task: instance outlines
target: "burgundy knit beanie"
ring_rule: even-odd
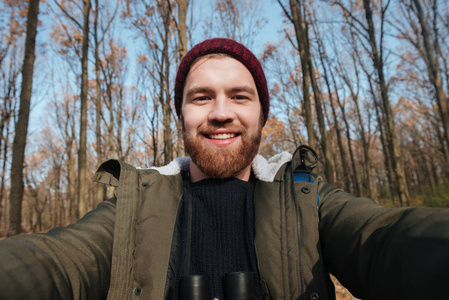
[[[215,38],[213,39],[206,40],[195,46],[185,55],[180,64],[177,73],[175,85],[175,106],[178,117],[180,116],[181,112],[184,85],[191,66],[196,59],[205,55],[215,53],[223,53],[228,55],[241,62],[250,72],[255,82],[259,97],[264,118],[264,125],[268,117],[269,111],[269,94],[266,79],[261,64],[254,54],[243,45],[231,39],[223,38]]]

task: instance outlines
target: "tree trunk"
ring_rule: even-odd
[[[4,117],[6,110],[2,110],[2,119],[0,125],[0,155],[3,159],[0,171],[0,227],[2,227],[2,223],[3,219],[5,203],[5,185],[6,165],[6,159],[8,157],[4,154],[7,153],[7,144],[6,135],[4,135],[6,125],[6,121]],[[6,104],[6,100],[4,103]]]
[[[438,108],[433,107],[433,115],[429,116],[432,118],[430,121],[433,128],[436,136],[440,145],[439,150],[442,154],[444,159],[444,162],[446,165],[449,160],[449,150],[446,146],[444,135],[444,132],[442,132],[441,127],[439,121],[435,116],[438,115],[438,112],[434,111]],[[443,172],[446,178],[449,176],[449,168],[445,168],[444,167]]]
[[[8,236],[19,234],[21,232],[22,210],[22,204],[24,189],[23,174],[25,150],[28,127],[33,78],[35,54],[35,47],[37,30],[39,7],[39,0],[30,0],[29,4],[27,20],[27,28],[25,50],[25,54],[22,71],[22,86],[20,100],[19,116],[15,128],[15,135],[13,145],[13,154],[11,168],[11,187],[9,213]]]
[[[316,81],[315,75],[315,71],[313,66],[310,51],[310,46],[307,39],[307,48],[306,52],[309,70],[309,74],[311,79],[312,88],[314,92],[315,104],[316,109],[319,128],[321,138],[320,142],[323,150],[324,156],[324,168],[326,179],[330,184],[335,184],[335,169],[334,164],[333,157],[330,144],[328,140],[328,136],[325,123],[323,109],[322,99],[321,92]],[[305,33],[308,35],[308,32]]]
[[[425,150],[420,151],[423,153],[422,156],[424,161],[425,175],[426,180],[427,178],[428,184],[432,192],[434,192],[436,191],[437,183],[433,175],[432,169],[435,169],[435,167],[432,163],[432,160],[426,152]]]
[[[123,121],[122,123],[123,118],[122,118],[124,106],[123,103],[123,97],[122,88],[118,86],[117,97],[117,112],[116,110],[117,135],[116,139],[117,151],[118,155],[121,160],[126,160],[125,154],[123,150],[122,134],[123,130]]]
[[[309,90],[310,82],[309,70],[307,61],[306,56],[306,45],[305,41],[306,27],[305,22],[302,16],[300,1],[290,0],[290,5],[292,16],[292,21],[294,26],[300,57],[303,80],[302,90],[303,92],[303,104],[305,123],[308,135],[308,140],[309,144],[312,148],[316,148],[316,143],[315,132],[313,122],[313,118],[311,106],[311,99]]]
[[[423,9],[419,0],[412,0],[413,3],[416,9],[416,15],[419,21],[421,29],[421,35],[423,39],[424,49],[419,49],[427,66],[430,81],[435,89],[435,96],[444,130],[444,139],[449,150],[449,99],[444,91],[442,78],[440,74],[440,70],[438,60],[439,60],[435,45],[432,44],[431,39],[431,35],[428,23],[427,22],[427,18],[424,13]],[[449,165],[449,161],[446,160],[446,170]],[[436,0],[434,9],[437,9],[436,4]]]
[[[375,99],[375,106],[376,114],[378,125],[379,134],[382,146],[382,150],[384,155],[384,166],[388,181],[389,192],[389,196],[393,202],[396,195],[396,187],[395,189],[396,183],[393,177],[393,170],[391,160],[391,155],[389,149],[389,144],[387,141],[385,130],[385,123],[382,117],[380,104],[376,104],[378,103]],[[369,82],[373,99],[377,96],[373,93],[372,86],[371,82]]]
[[[389,98],[388,91],[384,75],[383,66],[383,59],[381,54],[378,49],[376,41],[375,30],[373,20],[373,13],[371,7],[371,0],[364,0],[363,2],[365,11],[365,15],[368,26],[369,43],[371,47],[371,57],[378,76],[378,82],[382,99],[386,122],[387,138],[390,146],[391,158],[393,168],[396,181],[397,192],[401,206],[405,206],[409,205],[409,194],[406,182],[402,157],[400,148],[396,133],[394,121],[394,117]]]
[[[390,156],[389,147],[385,137],[385,123],[382,117],[382,113],[378,110],[382,110],[381,104],[377,100],[377,94],[374,89],[372,81],[371,74],[367,70],[363,64],[361,64],[362,69],[366,75],[368,81],[370,93],[373,100],[376,113],[380,139],[381,140],[382,148],[384,156],[384,161],[385,171],[387,176],[388,182],[389,195],[394,203],[395,189],[395,183],[393,179],[392,174],[393,173],[392,168]]]
[[[1,144],[2,152],[2,160],[3,158],[2,165],[0,183],[0,226],[4,227],[3,226],[5,220],[6,223],[6,217],[4,212],[6,207],[6,203],[5,182],[6,167],[7,151],[8,147],[7,146],[6,139],[3,144],[2,146]]]
[[[187,52],[187,26],[186,21],[188,6],[188,2],[185,0],[177,0],[178,10],[178,27],[179,49],[179,63],[186,54]],[[177,141],[176,154],[178,158],[184,154],[181,150],[183,147],[182,131],[182,127],[178,120],[176,123],[178,138],[177,136]]]
[[[328,61],[325,52],[321,39],[320,39],[318,43],[319,47],[320,59],[324,72],[324,78],[328,91],[330,104],[333,118],[335,131],[336,131],[337,143],[339,150],[340,158],[343,171],[343,181],[346,191],[350,192],[350,181],[348,177],[350,172],[348,166],[342,140],[342,135],[339,124],[335,108],[333,101],[331,86],[326,65],[328,65]],[[338,93],[336,93],[336,97],[339,97]],[[332,78],[335,77],[331,73]]]
[[[66,146],[67,160],[66,164],[67,172],[67,186],[68,184],[67,192],[68,206],[68,210],[69,222],[72,223],[77,220],[77,213],[78,209],[76,205],[76,193],[77,183],[75,173],[76,160],[75,155],[73,149],[73,141],[75,134],[75,129],[73,124],[71,130],[71,135],[68,141],[66,141]]]
[[[9,149],[8,144],[9,146],[10,135],[9,126],[12,119],[10,119],[2,131],[4,133],[2,139],[2,167],[1,171],[2,173],[0,185],[0,197],[1,207],[0,214],[0,226],[7,227],[7,213],[6,209],[8,206],[7,204],[9,199],[5,196],[8,194],[4,191],[6,190],[5,186],[6,178],[5,178],[7,170],[7,164]]]
[[[154,166],[158,166],[160,165],[158,156],[159,150],[159,129],[157,125],[159,117],[158,114],[159,109],[155,108],[151,120],[151,140],[153,152],[153,164]],[[152,98],[153,103],[153,107],[157,107],[157,100],[153,99]]]
[[[100,71],[101,65],[99,54],[99,50],[100,44],[98,36],[98,25],[99,5],[98,0],[95,0],[95,8],[94,29],[95,51],[95,60],[96,82],[96,127],[95,131],[96,135],[96,145],[97,165],[98,168],[103,161],[102,144],[101,136],[102,138],[101,127],[101,112],[102,108],[101,85]],[[95,187],[95,202],[98,203],[102,202],[104,198],[105,190],[104,185],[96,184]]]
[[[344,81],[348,87],[350,94],[356,109],[356,114],[359,125],[360,138],[362,143],[363,150],[364,156],[364,161],[363,168],[365,175],[365,185],[368,191],[368,196],[377,202],[377,191],[372,173],[371,166],[371,161],[369,153],[369,145],[365,135],[365,128],[359,105],[359,99],[358,92],[359,91],[355,92],[352,83],[346,75],[342,75]],[[361,195],[365,194],[361,190]],[[356,74],[357,72],[359,71],[355,70]],[[356,77],[359,78],[358,74]],[[356,61],[353,62],[356,63]]]
[[[342,117],[345,124],[346,130],[345,130],[347,142],[347,145],[351,163],[352,168],[352,172],[351,175],[354,187],[355,194],[358,196],[361,196],[361,186],[358,172],[357,167],[355,161],[355,157],[353,151],[352,144],[352,140],[351,136],[349,123],[347,119],[346,114],[344,107],[338,97],[337,100],[341,111],[342,113]]]
[[[15,131],[10,129],[12,128],[17,120],[14,120],[13,116],[17,117],[16,101],[17,97],[17,79],[21,72],[20,66],[16,66],[15,62],[19,60],[18,49],[19,46],[14,43],[11,47],[10,51],[11,55],[7,66],[3,65],[7,50],[10,46],[8,45],[0,54],[0,63],[5,69],[9,69],[9,75],[3,74],[7,77],[3,78],[5,82],[4,93],[2,96],[3,104],[1,114],[0,127],[2,156],[3,160],[1,174],[1,195],[0,200],[2,208],[0,210],[0,219],[4,228],[7,228],[9,211],[8,207],[9,201],[9,195],[5,192],[8,179],[6,178],[9,158],[10,142],[11,133]],[[17,35],[21,33],[16,33],[13,35]]]
[[[312,81],[312,86],[314,90],[316,102],[318,120],[319,120],[321,136],[321,141],[323,148],[325,159],[325,169],[330,177],[326,173],[326,176],[331,183],[335,185],[336,183],[335,175],[336,171],[335,168],[335,164],[332,153],[327,133],[324,122],[324,119],[321,107],[321,93],[316,82],[315,75],[313,75],[311,79]],[[341,155],[342,145],[341,140],[340,129],[338,126],[337,117],[335,113],[335,108],[333,102],[329,79],[327,75],[327,69],[324,62],[325,58],[324,49],[321,38],[317,38],[318,40],[318,51],[320,56],[320,60],[324,70],[324,78],[328,91],[329,96],[329,100],[333,114],[335,123],[335,126],[340,153]],[[312,62],[310,51],[310,45],[308,37],[307,39],[308,49],[309,54],[308,58],[311,72],[311,75],[315,74]],[[346,166],[343,167],[343,172],[346,173]],[[317,36],[318,36],[318,30],[314,29]],[[342,160],[343,165],[345,160]],[[346,186],[348,189],[349,185]],[[320,104],[318,108],[318,103]]]
[[[162,37],[163,41],[163,45],[161,61],[160,80],[160,98],[162,107],[163,115],[163,122],[164,144],[164,163],[167,164],[173,160],[173,146],[171,124],[171,117],[172,113],[169,89],[169,75],[170,77],[169,68],[170,63],[169,56],[169,48],[168,41],[170,33],[170,16],[169,11],[167,8],[163,17],[164,33]]]
[[[360,196],[362,190],[356,163],[355,164],[355,159],[352,147],[352,140],[350,131],[350,127],[349,123],[347,119],[346,112],[344,105],[341,101],[339,96],[337,92],[337,94],[336,98],[339,107],[342,114],[342,118],[345,125],[345,132],[347,141],[347,145],[352,168],[352,171],[351,176],[354,188],[354,193],[358,196]],[[336,88],[336,81],[332,73],[332,77],[335,88]]]
[[[77,218],[82,217],[87,211],[87,184],[86,180],[87,174],[87,111],[88,89],[88,69],[87,71],[88,63],[89,39],[89,17],[91,6],[90,0],[83,0],[83,15],[84,19],[83,26],[82,54],[81,63],[82,67],[81,88],[81,93],[80,98],[81,104],[80,127],[80,138],[78,154],[78,211]]]
[[[367,140],[365,133],[365,128],[362,116],[360,110],[358,102],[358,97],[353,97],[354,103],[356,107],[356,112],[359,124],[360,132],[364,155],[364,166],[365,176],[367,183],[368,192],[368,196],[374,200],[374,201],[378,202],[377,190],[372,172],[371,161],[369,151],[369,143]],[[352,91],[351,92],[352,95],[355,96]]]
[[[178,10],[178,26],[179,48],[179,60],[180,62],[185,55],[186,55],[187,51],[187,30],[186,19],[187,15],[188,3],[186,0],[177,0]]]

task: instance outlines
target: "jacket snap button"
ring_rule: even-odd
[[[140,289],[142,288],[139,287],[135,288],[134,293],[136,296],[142,295],[141,294],[142,290]]]
[[[310,189],[308,187],[304,187],[300,190],[305,194],[306,194],[310,193]]]
[[[150,185],[147,183],[142,183],[142,187],[146,188],[147,187]]]
[[[309,297],[310,300],[318,300],[320,298],[318,293],[316,292],[312,292]]]

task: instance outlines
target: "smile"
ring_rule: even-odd
[[[221,140],[236,138],[235,137],[238,135],[235,133],[221,133],[219,134],[210,134],[206,136],[210,139]]]

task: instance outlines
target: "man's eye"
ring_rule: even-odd
[[[200,96],[202,97],[197,97],[193,100],[196,101],[205,101],[209,99],[209,97],[205,96]]]
[[[236,95],[232,97],[234,98],[232,99],[241,100],[246,100],[249,98],[243,95]]]

